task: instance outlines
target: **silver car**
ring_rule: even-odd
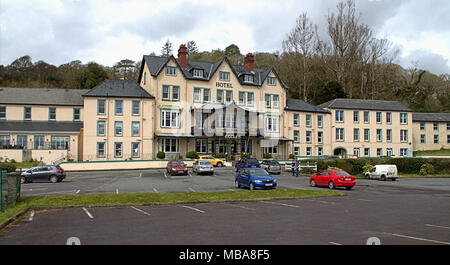
[[[209,160],[198,160],[193,163],[193,169],[191,170],[197,174],[207,173],[212,175],[214,173],[214,169],[213,166]]]
[[[268,173],[275,174],[281,174],[281,167],[278,161],[266,160],[261,163],[261,168],[265,169]]]

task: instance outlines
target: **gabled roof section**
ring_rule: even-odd
[[[337,98],[316,106],[321,108],[338,109],[345,109],[368,110],[374,110],[395,111],[399,111],[412,112],[412,110],[400,103],[396,101],[376,100],[352,99],[341,98]]]
[[[321,108],[308,103],[302,100],[296,99],[287,99],[286,104],[285,110],[290,111],[310,112],[319,113],[325,113],[329,114],[331,112],[329,111]]]
[[[413,122],[450,122],[450,113],[414,113],[413,112],[412,117]]]
[[[83,95],[89,97],[108,97],[131,98],[155,98],[139,85],[136,81],[132,80],[113,80],[109,79],[104,81]]]
[[[83,99],[82,95],[90,90],[83,89],[73,89],[51,88],[14,88],[6,87],[4,88],[0,88],[0,104],[10,104],[33,105],[44,105],[67,106],[83,106]]]

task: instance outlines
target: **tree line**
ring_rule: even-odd
[[[354,0],[337,3],[336,9],[327,16],[326,36],[320,36],[318,26],[304,13],[300,14],[294,26],[281,43],[281,51],[273,52],[254,52],[255,67],[260,68],[273,67],[289,88],[289,97],[301,99],[314,104],[319,104],[338,97],[387,100],[398,100],[415,111],[440,112],[450,112],[450,74],[436,75],[418,68],[416,63],[407,70],[394,63],[398,52],[388,40],[375,38],[372,29],[361,21],[361,14],[357,12]],[[90,89],[106,79],[118,79],[137,80],[142,62],[124,59],[110,67],[91,62],[84,64],[78,60],[57,66],[41,61],[33,63],[30,56],[22,56],[6,66],[0,65],[0,86],[19,87],[53,87],[79,89]],[[215,62],[226,56],[233,65],[243,65],[244,56],[237,45],[231,44],[223,49],[214,49],[210,51],[200,51],[195,41],[191,40],[186,43],[189,60]],[[169,56],[173,54],[173,45],[168,38],[161,48],[160,56]],[[150,55],[156,55],[153,51]]]

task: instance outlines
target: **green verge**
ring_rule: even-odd
[[[141,193],[119,194],[89,194],[67,195],[57,195],[30,197],[22,199],[14,206],[7,208],[4,212],[0,212],[0,227],[17,216],[29,210],[38,208],[38,209],[59,207],[104,206],[139,205],[164,204],[175,203],[189,203],[227,201],[242,201],[297,198],[331,196],[341,196],[346,195],[342,192],[327,190],[309,190],[287,189],[276,189],[272,190],[251,191],[247,190],[215,192],[172,193]]]

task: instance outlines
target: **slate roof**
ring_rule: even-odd
[[[10,104],[33,105],[50,105],[73,106],[83,106],[83,99],[82,95],[90,90],[82,89],[72,89],[50,88],[18,88],[2,87],[0,90],[0,104]]]
[[[292,111],[310,112],[321,113],[330,113],[330,111],[321,108],[308,103],[302,100],[296,99],[287,99],[286,104],[285,110]]]
[[[155,98],[139,85],[136,81],[132,80],[113,80],[109,79],[104,81],[82,96],[99,97],[110,97],[131,98]]]
[[[348,109],[371,110],[375,110],[396,111],[400,111],[411,112],[412,110],[400,103],[396,101],[376,100],[352,99],[337,98],[339,99],[334,99],[319,105],[317,107],[323,108],[336,109]]]
[[[191,80],[198,80],[209,81],[219,67],[223,62],[227,62],[231,67],[233,72],[238,79],[241,85],[246,85],[261,86],[267,77],[270,72],[273,71],[280,81],[283,88],[288,89],[287,85],[281,80],[276,72],[273,68],[265,69],[261,69],[255,68],[253,72],[249,73],[245,72],[243,66],[232,66],[227,57],[223,57],[218,61],[214,63],[207,62],[191,61],[187,60],[187,67],[183,69],[180,66],[177,59],[173,55],[169,57],[152,56],[148,55],[144,55],[143,59],[147,64],[151,75],[155,77],[158,76],[167,63],[172,59],[175,61],[178,67],[185,78]],[[244,82],[243,74],[254,74],[254,82],[252,83]],[[203,77],[193,77],[193,69],[203,69]],[[139,83],[141,81],[144,64],[144,62],[141,67],[140,74],[138,80]]]
[[[412,116],[412,120],[418,122],[450,122],[450,113],[413,113]]]
[[[80,132],[81,128],[83,128],[83,122],[65,122],[59,121],[61,122],[55,121],[8,121],[2,120],[0,123],[0,132],[39,132],[43,133],[44,132],[59,133]]]

